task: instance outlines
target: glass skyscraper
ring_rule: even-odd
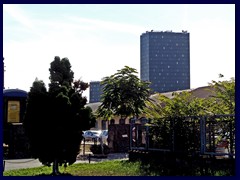
[[[140,51],[140,58],[141,63],[140,68],[140,76],[141,80],[146,80],[151,82],[150,88],[155,92],[164,92],[175,91],[179,90],[190,89],[190,57],[189,34],[187,31],[178,32],[166,31],[152,31],[154,30],[144,33],[140,37],[140,44],[141,48]]]
[[[102,90],[101,86],[100,81],[91,81],[90,84],[90,98],[89,103],[91,103],[100,102],[101,94],[102,94]]]

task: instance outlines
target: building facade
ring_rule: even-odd
[[[189,33],[186,31],[179,32],[165,31],[153,31],[143,33],[140,37],[140,76],[141,80],[145,80],[151,82],[150,88],[155,92],[164,92],[175,91],[179,90],[190,89],[190,52]]]
[[[90,94],[89,103],[91,103],[100,102],[100,98],[101,98],[102,91],[100,83],[100,81],[93,81],[91,82],[90,83]]]

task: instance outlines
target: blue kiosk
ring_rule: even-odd
[[[10,159],[25,158],[29,157],[28,142],[27,138],[24,132],[23,123],[24,114],[26,109],[26,102],[28,93],[26,91],[18,89],[4,89],[3,92],[3,141],[4,145],[8,147],[8,150],[5,156],[5,158]]]

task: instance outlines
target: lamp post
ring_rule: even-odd
[[[2,78],[3,76],[2,82],[3,80],[3,89],[5,89],[4,86],[4,71],[5,73],[4,66],[5,68],[4,63],[4,56],[3,59],[3,74]]]

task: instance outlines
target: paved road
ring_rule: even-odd
[[[38,159],[15,159],[13,160],[5,160],[5,162],[4,171],[18,169],[30,168],[34,167],[38,167],[43,166],[39,161]],[[112,154],[108,154],[107,158],[91,158],[91,163],[95,163],[108,160],[121,159],[128,159],[128,154],[126,153],[110,153]],[[89,163],[89,159],[85,157],[85,158],[82,156],[80,156],[76,159],[78,160],[74,163]]]
[[[15,160],[5,160],[5,164],[4,169],[6,171],[8,170],[21,169],[35,167],[39,167],[43,165],[38,161],[40,160],[36,159],[15,159],[17,160],[13,159]]]

